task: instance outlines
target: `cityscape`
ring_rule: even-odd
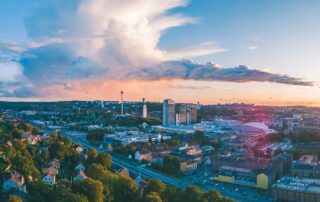
[[[259,1],[179,0],[42,0],[3,0],[0,10],[0,201],[9,202],[320,202],[320,70],[319,66],[320,30],[318,25],[320,2],[309,0],[263,0]]]

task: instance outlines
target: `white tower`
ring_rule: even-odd
[[[145,102],[145,98],[142,99],[143,103],[143,111],[142,116],[143,118],[147,118],[147,106]]]
[[[123,93],[125,92],[121,91],[121,116],[123,116],[123,111],[124,113],[123,106]]]

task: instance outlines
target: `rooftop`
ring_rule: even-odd
[[[302,179],[290,177],[284,177],[279,180],[273,186],[273,188],[283,189],[295,191],[307,192],[311,193],[320,194],[320,180],[318,179],[308,179],[306,178]]]

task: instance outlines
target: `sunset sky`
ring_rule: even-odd
[[[125,93],[125,100],[141,100],[143,96],[150,101],[161,101],[167,97],[180,102],[198,102],[208,104],[242,102],[271,105],[313,105],[320,106],[320,11],[320,1],[315,0],[196,0],[58,0],[2,0],[0,8],[0,100],[50,101],[55,100],[118,100],[122,89]]]

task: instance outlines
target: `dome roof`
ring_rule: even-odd
[[[250,122],[243,124],[244,125],[253,127],[258,128],[264,130],[269,130],[269,127],[265,124],[261,122]]]

